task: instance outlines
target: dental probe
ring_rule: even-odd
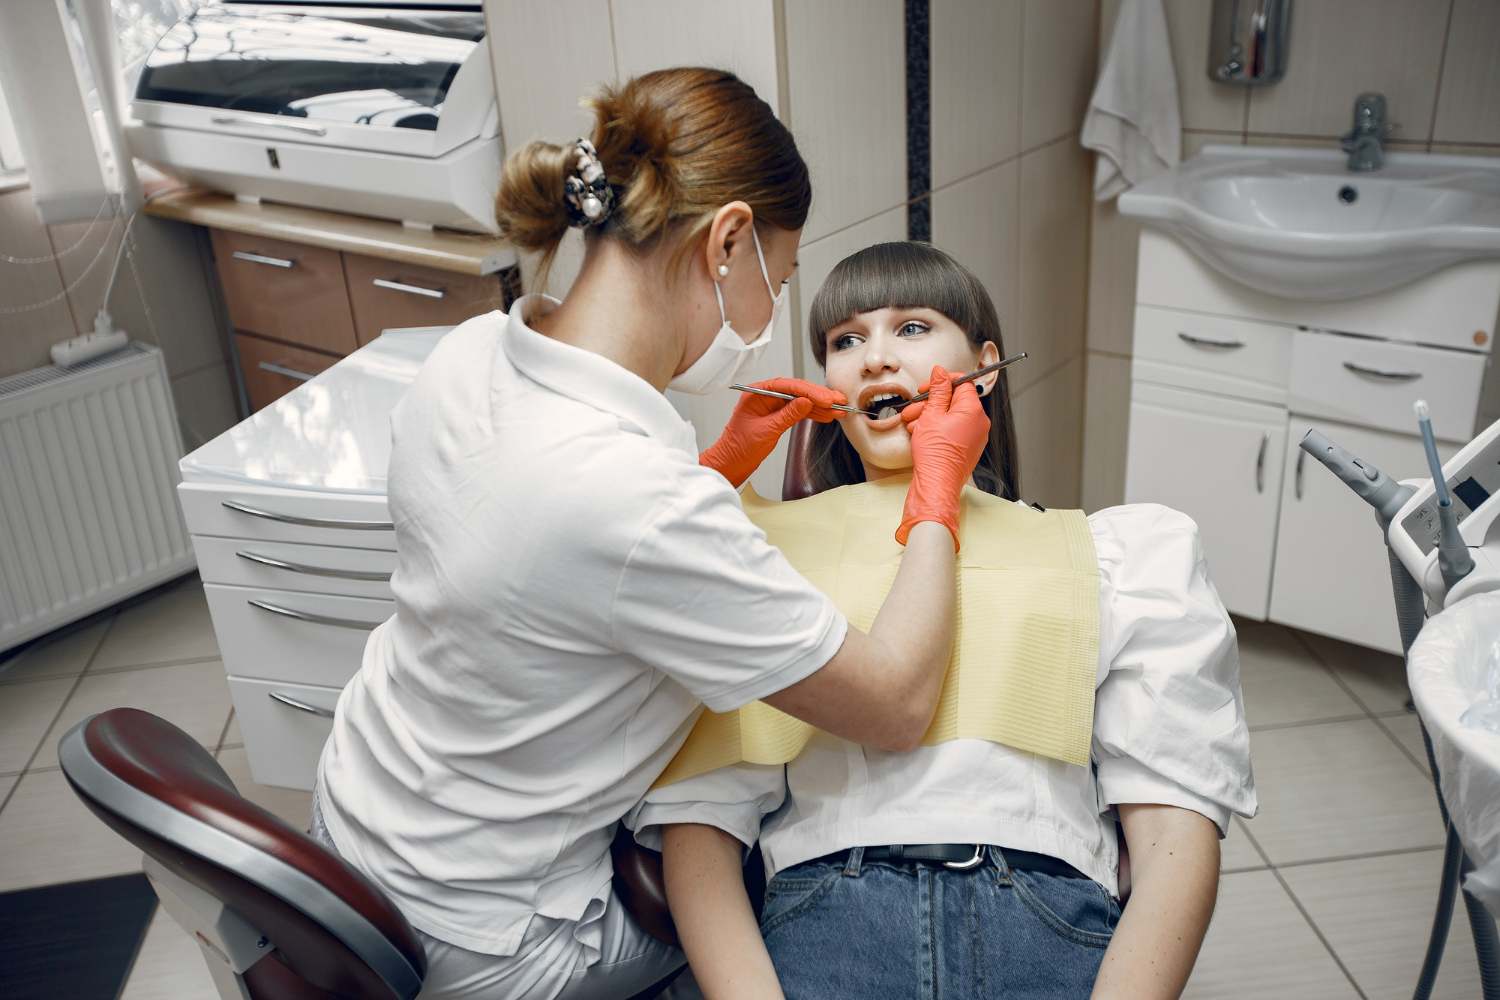
[[[953,380],[949,383],[954,386],[973,381],[986,375],[1006,368],[1015,363],[1028,357],[1026,351],[981,368]],[[881,409],[892,409],[899,412],[907,406],[925,400],[929,397],[930,392],[923,392],[902,403],[892,405]]]
[[[795,400],[801,398],[808,398],[785,393],[739,384],[732,384],[730,388],[739,391],[757,395],[785,400]],[[871,416],[875,415],[870,411],[863,410],[856,407],[842,404],[828,404],[831,409]]]

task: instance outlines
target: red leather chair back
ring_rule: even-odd
[[[60,764],[70,785],[95,815],[162,865],[216,897],[268,938],[275,950],[243,973],[252,997],[303,1000],[348,997],[410,999],[418,994],[428,966],[422,944],[400,911],[375,885],[317,842],[242,796],[209,752],[176,726],[147,712],[122,707],[90,717],[73,728],[59,743]]]
[[[790,432],[787,458],[783,481],[783,500],[804,499],[817,493],[810,476],[810,457],[815,424],[810,420],[798,421]]]

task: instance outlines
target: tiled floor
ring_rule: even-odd
[[[1249,714],[1261,815],[1235,825],[1223,848],[1223,875],[1216,914],[1187,995],[1192,998],[1396,998],[1410,995],[1425,946],[1440,859],[1441,832],[1416,720],[1404,711],[1404,675],[1398,659],[1276,626],[1239,622],[1243,681]],[[137,870],[140,855],[83,809],[56,768],[55,741],[75,721],[102,708],[129,704],[163,715],[211,747],[243,793],[296,824],[306,823],[309,795],[251,783],[199,582],[192,576],[131,605],[106,613],[0,663],[0,891]],[[192,942],[159,911],[125,992],[125,1000],[213,998],[207,972]],[[1435,997],[1468,998],[1479,995],[1471,939],[1461,911],[1454,924]]]

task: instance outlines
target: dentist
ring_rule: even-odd
[[[800,399],[742,398],[721,438],[703,454],[662,391],[721,392],[766,344],[785,298],[811,196],[807,170],[788,131],[747,85],[722,70],[676,69],[651,73],[601,93],[592,142],[529,144],[506,163],[497,210],[503,233],[515,247],[541,253],[543,274],[570,225],[585,229],[583,269],[563,303],[537,294],[462,324],[441,341],[394,415],[388,498],[397,536],[396,614],[371,634],[360,671],[344,690],[320,765],[312,832],[389,892],[424,939],[430,966],[423,997],[628,997],[673,971],[684,958],[639,930],[611,892],[610,842],[616,823],[642,797],[685,738],[702,705],[724,712],[760,698],[833,734],[884,750],[910,749],[920,741],[934,710],[952,641],[958,497],[987,441],[988,421],[972,385],[937,383],[913,438],[914,476],[897,535],[908,547],[896,580],[868,635],[854,628],[744,517],[735,491],[798,419],[833,420],[840,393],[793,379],[774,382]]]

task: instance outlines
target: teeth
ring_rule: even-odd
[[[873,412],[872,420],[882,420],[896,415],[899,411],[897,407],[905,401],[904,397],[894,393],[884,393],[870,399],[864,408]]]

